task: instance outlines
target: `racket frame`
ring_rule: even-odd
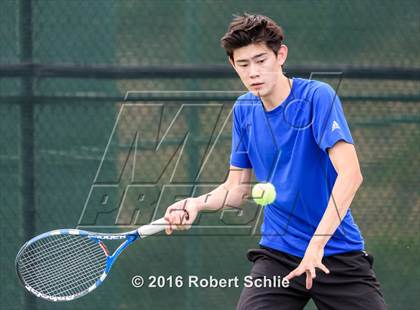
[[[103,283],[116,260],[121,253],[131,244],[138,239],[144,238],[164,230],[167,224],[165,220],[162,218],[147,225],[142,226],[137,229],[128,232],[111,234],[107,233],[99,233],[76,229],[59,229],[46,232],[35,237],[26,242],[20,249],[15,260],[16,273],[20,281],[27,290],[36,296],[43,299],[54,302],[69,301],[79,298],[93,291]],[[19,260],[25,249],[29,246],[37,241],[55,235],[77,235],[86,237],[99,244],[106,256],[106,265],[104,271],[101,276],[97,279],[95,283],[85,290],[73,295],[60,297],[47,295],[36,290],[27,284],[26,284],[19,271]],[[115,251],[111,255],[103,241],[106,240],[125,240],[125,241],[119,245]]]

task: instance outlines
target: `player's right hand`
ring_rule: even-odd
[[[167,235],[171,234],[175,230],[185,230],[190,229],[192,224],[196,218],[198,213],[198,207],[196,203],[194,198],[188,198],[180,201],[176,202],[167,208],[164,218],[169,224],[165,231]]]

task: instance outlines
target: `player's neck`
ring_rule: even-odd
[[[278,106],[282,104],[284,101],[289,95],[291,91],[291,87],[293,81],[288,79],[286,76],[282,76],[278,81],[278,82],[275,88],[274,86],[273,92],[266,96],[262,97],[261,97],[264,107],[266,111],[270,111],[274,109]]]

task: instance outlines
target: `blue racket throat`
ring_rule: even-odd
[[[51,301],[69,301],[83,296],[91,292],[103,283],[119,255],[130,245],[137,240],[159,232],[165,229],[167,222],[161,219],[147,225],[143,226],[136,230],[125,233],[113,234],[97,233],[74,229],[62,229],[50,231],[33,238],[24,244],[18,253],[15,262],[17,274],[24,287],[35,296]],[[103,241],[124,240],[111,255]]]
[[[106,260],[106,266],[104,272],[101,276],[95,283],[94,288],[91,290],[95,289],[102,284],[110,271],[112,266],[120,254],[130,245],[140,237],[139,233],[136,231],[129,232],[124,234],[106,235],[91,235],[91,237],[87,231],[81,231],[88,237],[98,243],[103,250],[107,257]],[[121,239],[126,239],[126,241],[119,246],[111,256],[106,246],[101,240],[119,240]]]

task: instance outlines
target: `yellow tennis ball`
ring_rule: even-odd
[[[270,204],[275,201],[276,195],[276,191],[274,185],[270,183],[259,183],[255,185],[254,184],[252,191],[252,196],[255,202],[259,205],[265,206],[266,205]]]

